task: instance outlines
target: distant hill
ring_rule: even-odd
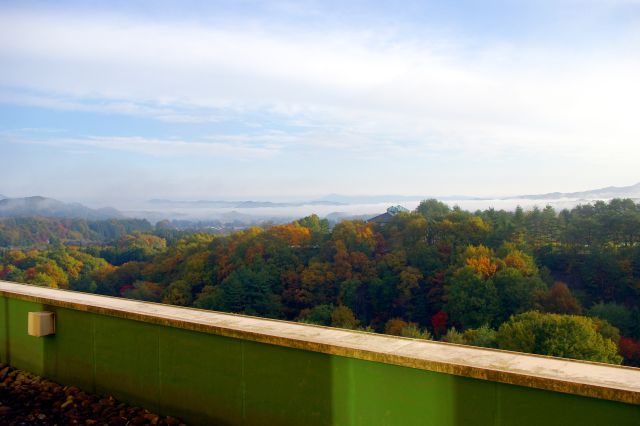
[[[38,196],[21,198],[8,198],[0,199],[0,217],[19,217],[36,216],[62,218],[75,218],[91,220],[99,220],[125,217],[118,210],[111,208],[92,209],[81,204],[77,203],[65,203],[61,201],[49,198]]]
[[[245,201],[237,203],[234,207],[237,208],[259,208],[290,207],[298,207],[306,205],[319,206],[319,205],[326,206],[326,205],[337,206],[343,205],[344,203],[337,202],[331,201],[314,201],[291,203],[284,203],[252,201]]]
[[[603,188],[585,191],[565,193],[557,192],[542,194],[517,195],[499,198],[505,200],[530,199],[533,200],[555,200],[567,198],[572,199],[597,200],[601,199],[624,198],[640,199],[640,182],[634,185],[622,187],[616,187],[612,186]],[[391,203],[406,201],[419,201],[433,198],[443,201],[462,201],[467,200],[471,201],[476,200],[480,201],[497,199],[498,197],[487,197],[456,195],[441,196],[391,195],[353,195],[355,196],[336,194],[331,194],[323,198],[319,201],[347,204],[368,204]]]
[[[544,194],[530,195],[526,195],[504,198],[507,199],[529,199],[552,200],[567,198],[593,200],[600,199],[623,198],[629,198],[636,199],[640,198],[640,182],[634,185],[623,187],[616,187],[612,186],[598,189],[578,192],[564,193],[556,192]]]
[[[227,201],[207,200],[185,201],[178,201],[162,199],[153,199],[148,202],[157,206],[174,207],[207,208],[265,208],[288,207],[297,207],[307,205],[331,205],[338,206],[343,205],[343,203],[332,201],[328,201],[320,200],[316,201],[294,202],[281,202],[259,201]]]
[[[458,195],[439,196],[427,195],[353,195],[331,194],[321,199],[317,202],[344,204],[342,205],[353,204],[369,204],[392,203],[396,203],[406,201],[420,201],[433,198],[444,201],[451,200],[471,200],[478,199],[477,197]]]

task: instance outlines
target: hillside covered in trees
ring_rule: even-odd
[[[66,219],[13,218],[0,220],[0,224],[0,279],[137,299],[406,336],[604,362],[640,366],[640,205],[630,200],[615,199],[557,212],[550,208],[511,212],[491,210],[470,213],[434,200],[423,201],[414,212],[397,214],[386,224],[344,221],[331,228],[328,222],[313,215],[286,225],[249,229],[224,236],[176,231],[144,221],[118,220],[94,222]]]

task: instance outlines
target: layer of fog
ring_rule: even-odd
[[[237,221],[245,223],[264,221],[284,222],[313,214],[335,220],[354,217],[367,218],[384,213],[389,206],[400,205],[410,210],[414,210],[419,204],[421,200],[403,201],[394,202],[359,204],[331,205],[305,205],[281,207],[229,208],[170,206],[158,206],[150,204],[146,207],[138,206],[138,208],[124,211],[127,216],[134,217],[143,217],[155,222],[163,219],[196,221],[219,220],[223,222],[230,222]],[[513,211],[519,206],[528,211],[535,207],[542,208],[549,205],[558,211],[572,208],[579,204],[591,203],[597,200],[563,198],[555,200],[523,199],[472,199],[448,200],[444,202],[451,207],[458,206],[463,210],[472,211],[490,209]]]

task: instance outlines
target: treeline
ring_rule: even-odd
[[[513,212],[489,210],[472,213],[427,199],[412,213],[398,213],[388,224],[343,221],[331,229],[327,221],[314,216],[266,229],[252,228],[226,236],[195,234],[184,237],[152,235],[150,229],[116,234],[102,246],[79,247],[57,244],[31,251],[7,250],[0,259],[0,279],[18,281],[181,305],[422,338],[606,362],[640,366],[640,206],[629,200],[614,200],[557,212],[550,207],[528,211],[517,209]]]
[[[9,218],[0,218],[0,247],[14,247],[18,248],[39,246],[63,242],[69,244],[103,243],[134,232],[142,232],[146,233],[154,231],[154,227],[145,219],[117,219],[94,221],[89,221],[82,219],[71,219],[36,217],[11,217]]]

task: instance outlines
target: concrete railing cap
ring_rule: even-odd
[[[627,367],[481,348],[346,330],[188,308],[27,285],[0,281],[0,296],[36,302],[51,306],[71,309],[241,339],[299,349],[473,378],[640,405],[640,369]]]

